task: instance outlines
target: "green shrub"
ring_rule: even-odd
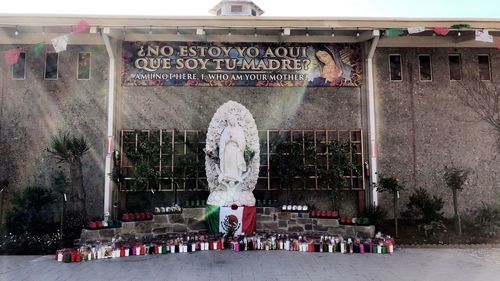
[[[52,211],[52,205],[55,201],[55,198],[50,190],[38,187],[28,187],[21,191],[14,193],[11,202],[11,207],[7,213],[6,218],[6,228],[9,233],[18,234],[30,233],[34,235],[41,235],[55,232],[56,228],[54,221],[54,215]]]
[[[500,230],[500,206],[491,204],[487,204],[482,201],[482,206],[478,210],[476,220],[478,224],[482,227],[484,233],[490,236],[495,236]]]
[[[409,198],[409,202],[407,205],[407,210],[406,215],[412,220],[421,220],[426,224],[430,223],[434,221],[438,221],[443,219],[443,214],[441,211],[443,207],[444,203],[443,199],[438,197],[434,195],[432,197],[424,188],[418,188]]]
[[[377,231],[381,230],[381,228],[387,216],[387,211],[381,207],[379,206],[373,207],[375,206],[369,206],[365,211],[363,215],[363,217],[365,217],[369,219],[370,224],[374,225]]]
[[[87,224],[87,220],[85,216],[79,212],[71,211],[67,211],[64,216],[63,232],[62,239],[62,247],[72,247],[74,240],[79,238],[81,234],[82,228]]]
[[[426,238],[427,239],[438,240],[439,236],[442,232],[446,230],[446,227],[441,220],[435,220],[427,223],[423,223],[418,225],[417,228],[419,232],[423,233]]]
[[[59,248],[59,244],[60,236],[58,232],[39,235],[33,234],[26,232],[27,233],[17,234],[9,233],[0,235],[0,254],[52,254]]]

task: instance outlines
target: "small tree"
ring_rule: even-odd
[[[358,172],[356,166],[350,161],[350,145],[348,141],[339,141],[335,140],[327,144],[327,151],[329,155],[328,163],[328,167],[319,168],[319,176],[330,189],[330,197],[333,210],[334,209],[340,209],[340,204],[342,196],[341,190],[350,186],[350,181],[345,177],[353,174],[357,175]]]
[[[455,222],[459,235],[462,235],[462,230],[461,219],[460,214],[458,210],[458,192],[462,191],[469,177],[470,171],[466,169],[459,168],[453,167],[445,167],[444,176],[448,188],[452,191]]]
[[[393,204],[394,220],[395,232],[395,236],[398,237],[398,206],[399,192],[405,190],[405,187],[401,184],[400,184],[396,178],[390,177],[384,178],[386,177],[381,177],[379,181],[379,185],[377,189],[380,192],[388,192],[392,194],[393,196]]]
[[[290,191],[294,181],[299,177],[303,180],[302,176],[305,170],[304,167],[304,157],[303,148],[301,144],[284,140],[281,136],[275,142],[275,146],[273,149],[274,155],[271,160],[277,174],[280,180],[280,188],[286,188],[286,203],[290,204]]]
[[[69,135],[68,133],[61,133],[52,137],[50,144],[47,150],[53,157],[57,159],[59,163],[67,163],[70,167],[71,190],[70,201],[74,210],[81,212],[86,217],[86,206],[85,208],[86,193],[83,185],[82,162],[82,157],[90,150],[86,140],[83,136],[78,137]]]

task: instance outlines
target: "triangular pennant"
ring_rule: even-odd
[[[12,65],[16,64],[18,62],[20,55],[21,51],[20,48],[13,48],[15,49],[10,49],[6,51],[4,51],[4,58],[7,64]]]
[[[425,31],[425,27],[409,27],[408,29],[408,33],[411,34],[420,33]]]
[[[493,36],[479,30],[476,30],[475,33],[475,40],[478,41],[490,43],[493,43]]]
[[[72,33],[75,34],[81,33],[86,31],[89,30],[90,26],[85,20],[81,20],[77,26],[73,29]]]
[[[467,24],[457,24],[453,25],[449,28],[454,29],[470,29],[471,27],[471,25]]]
[[[390,37],[395,37],[400,36],[405,33],[404,32],[402,29],[390,28],[385,31],[385,36]]]
[[[445,27],[434,27],[433,30],[435,33],[441,36],[446,36],[449,32],[449,28]]]
[[[38,43],[36,44],[35,44],[31,46],[31,50],[34,56],[35,57],[39,57],[41,54],[44,47],[44,44],[42,43]]]
[[[56,52],[58,52],[65,51],[67,47],[68,37],[68,35],[63,35],[52,39],[51,41],[54,48]]]

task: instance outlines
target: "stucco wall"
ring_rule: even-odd
[[[228,88],[218,87],[122,87],[121,92],[121,127],[132,129],[152,128],[173,129],[193,129],[206,130],[213,115],[219,106],[230,100],[236,101],[247,107],[255,119],[258,129],[274,129],[351,128],[361,128],[360,88],[283,88],[275,87],[271,88],[239,87]]]
[[[459,86],[458,82],[449,80],[448,54],[461,54],[462,68],[464,82],[478,78],[477,54],[489,54],[492,68],[492,82],[497,83],[500,79],[500,53],[497,49],[397,48],[379,48],[375,56],[375,82],[378,146],[380,175],[395,176],[404,182],[409,190],[402,193],[402,205],[407,203],[408,196],[416,187],[422,187],[446,199],[445,210],[448,215],[452,212],[451,194],[446,187],[443,177],[443,169],[445,165],[469,168],[474,172],[469,184],[458,198],[462,209],[481,206],[481,202],[498,202],[500,198],[500,152],[496,150],[494,135],[487,124],[479,120],[477,115],[469,108],[463,105],[456,90]],[[389,81],[389,54],[402,54],[403,81]],[[433,81],[419,81],[418,54],[431,54]],[[389,196],[383,195],[382,205],[392,206]]]
[[[58,164],[49,155],[46,150],[52,136],[62,130],[85,136],[91,149],[83,159],[83,170],[84,182],[87,192],[87,203],[90,215],[102,215],[102,198],[104,179],[104,158],[106,114],[106,99],[108,60],[105,47],[79,46],[70,45],[67,51],[59,53],[59,79],[55,81],[44,80],[45,49],[39,58],[34,57],[28,46],[21,46],[27,48],[26,80],[11,80],[11,67],[4,63],[0,63],[1,106],[0,127],[0,180],[8,179],[10,192],[29,185],[50,187],[51,177],[59,165],[68,173],[68,165]],[[76,80],[77,65],[77,53],[83,51],[92,53],[91,80]],[[16,46],[0,45],[2,51]],[[53,47],[47,45],[46,50],[51,51]]]

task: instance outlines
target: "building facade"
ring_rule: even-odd
[[[437,20],[237,17],[86,17],[90,31],[71,35],[71,30],[82,19],[77,17],[11,16],[1,16],[0,50],[4,51],[19,47],[22,53],[16,65],[0,64],[1,101],[0,136],[2,161],[0,177],[6,187],[2,207],[8,203],[9,193],[30,185],[49,186],[56,171],[64,168],[48,155],[46,150],[52,136],[62,131],[85,136],[91,148],[84,158],[84,178],[89,212],[94,215],[126,209],[128,204],[150,206],[169,200],[176,188],[181,201],[207,191],[197,177],[178,186],[173,180],[161,183],[159,188],[148,188],[138,191],[114,183],[108,175],[115,164],[121,168],[125,178],[131,178],[123,159],[113,164],[113,151],[124,152],[128,135],[139,138],[137,130],[148,132],[161,130],[162,142],[169,142],[174,152],[168,156],[175,160],[178,132],[184,139],[178,142],[184,149],[191,133],[198,134],[206,129],[216,109],[230,99],[245,105],[254,116],[264,146],[271,143],[272,135],[282,133],[293,141],[312,139],[317,157],[324,155],[321,147],[327,139],[348,139],[357,150],[350,157],[357,157],[358,173],[350,176],[342,211],[356,215],[369,205],[378,204],[388,208],[391,198],[378,194],[375,188],[378,176],[394,176],[403,181],[409,190],[401,194],[404,203],[413,189],[421,187],[447,199],[451,197],[443,179],[443,167],[452,165],[471,168],[473,176],[461,199],[465,208],[500,200],[500,162],[496,132],[464,100],[468,89],[499,84],[500,53],[494,44],[474,40],[475,30],[486,30],[493,36],[499,36],[500,21],[484,20]],[[149,78],[131,82],[128,69],[145,67],[130,60],[130,47],[138,54],[141,45],[145,48],[159,45],[176,46],[174,53],[179,57],[183,46],[219,47],[269,47],[275,56],[279,47],[317,48],[321,45],[336,46],[344,66],[359,76],[352,84],[320,85],[279,75],[265,83],[266,78],[255,76],[240,83],[224,77],[213,80],[176,77]],[[261,149],[261,178],[256,190],[257,199],[282,199],[283,188],[272,174],[272,151]],[[312,202],[319,208],[328,208],[327,189],[314,172],[294,190],[307,189],[310,195],[294,198],[305,202]],[[67,50],[56,53],[50,39],[69,33]],[[465,23],[468,27],[451,29],[446,36],[436,36],[432,28]],[[186,64],[177,74],[198,73],[199,65],[190,67]],[[422,33],[406,35],[406,28],[426,26]],[[258,69],[261,75],[279,74],[278,69]],[[392,29],[405,29],[404,36],[388,36]],[[33,45],[43,45],[39,53],[33,53]],[[446,202],[446,212],[451,213],[451,202]],[[289,52],[282,57],[293,60],[293,53]],[[172,159],[165,167],[175,170]],[[203,58],[197,52],[192,58]],[[227,71],[234,74],[242,71]]]

